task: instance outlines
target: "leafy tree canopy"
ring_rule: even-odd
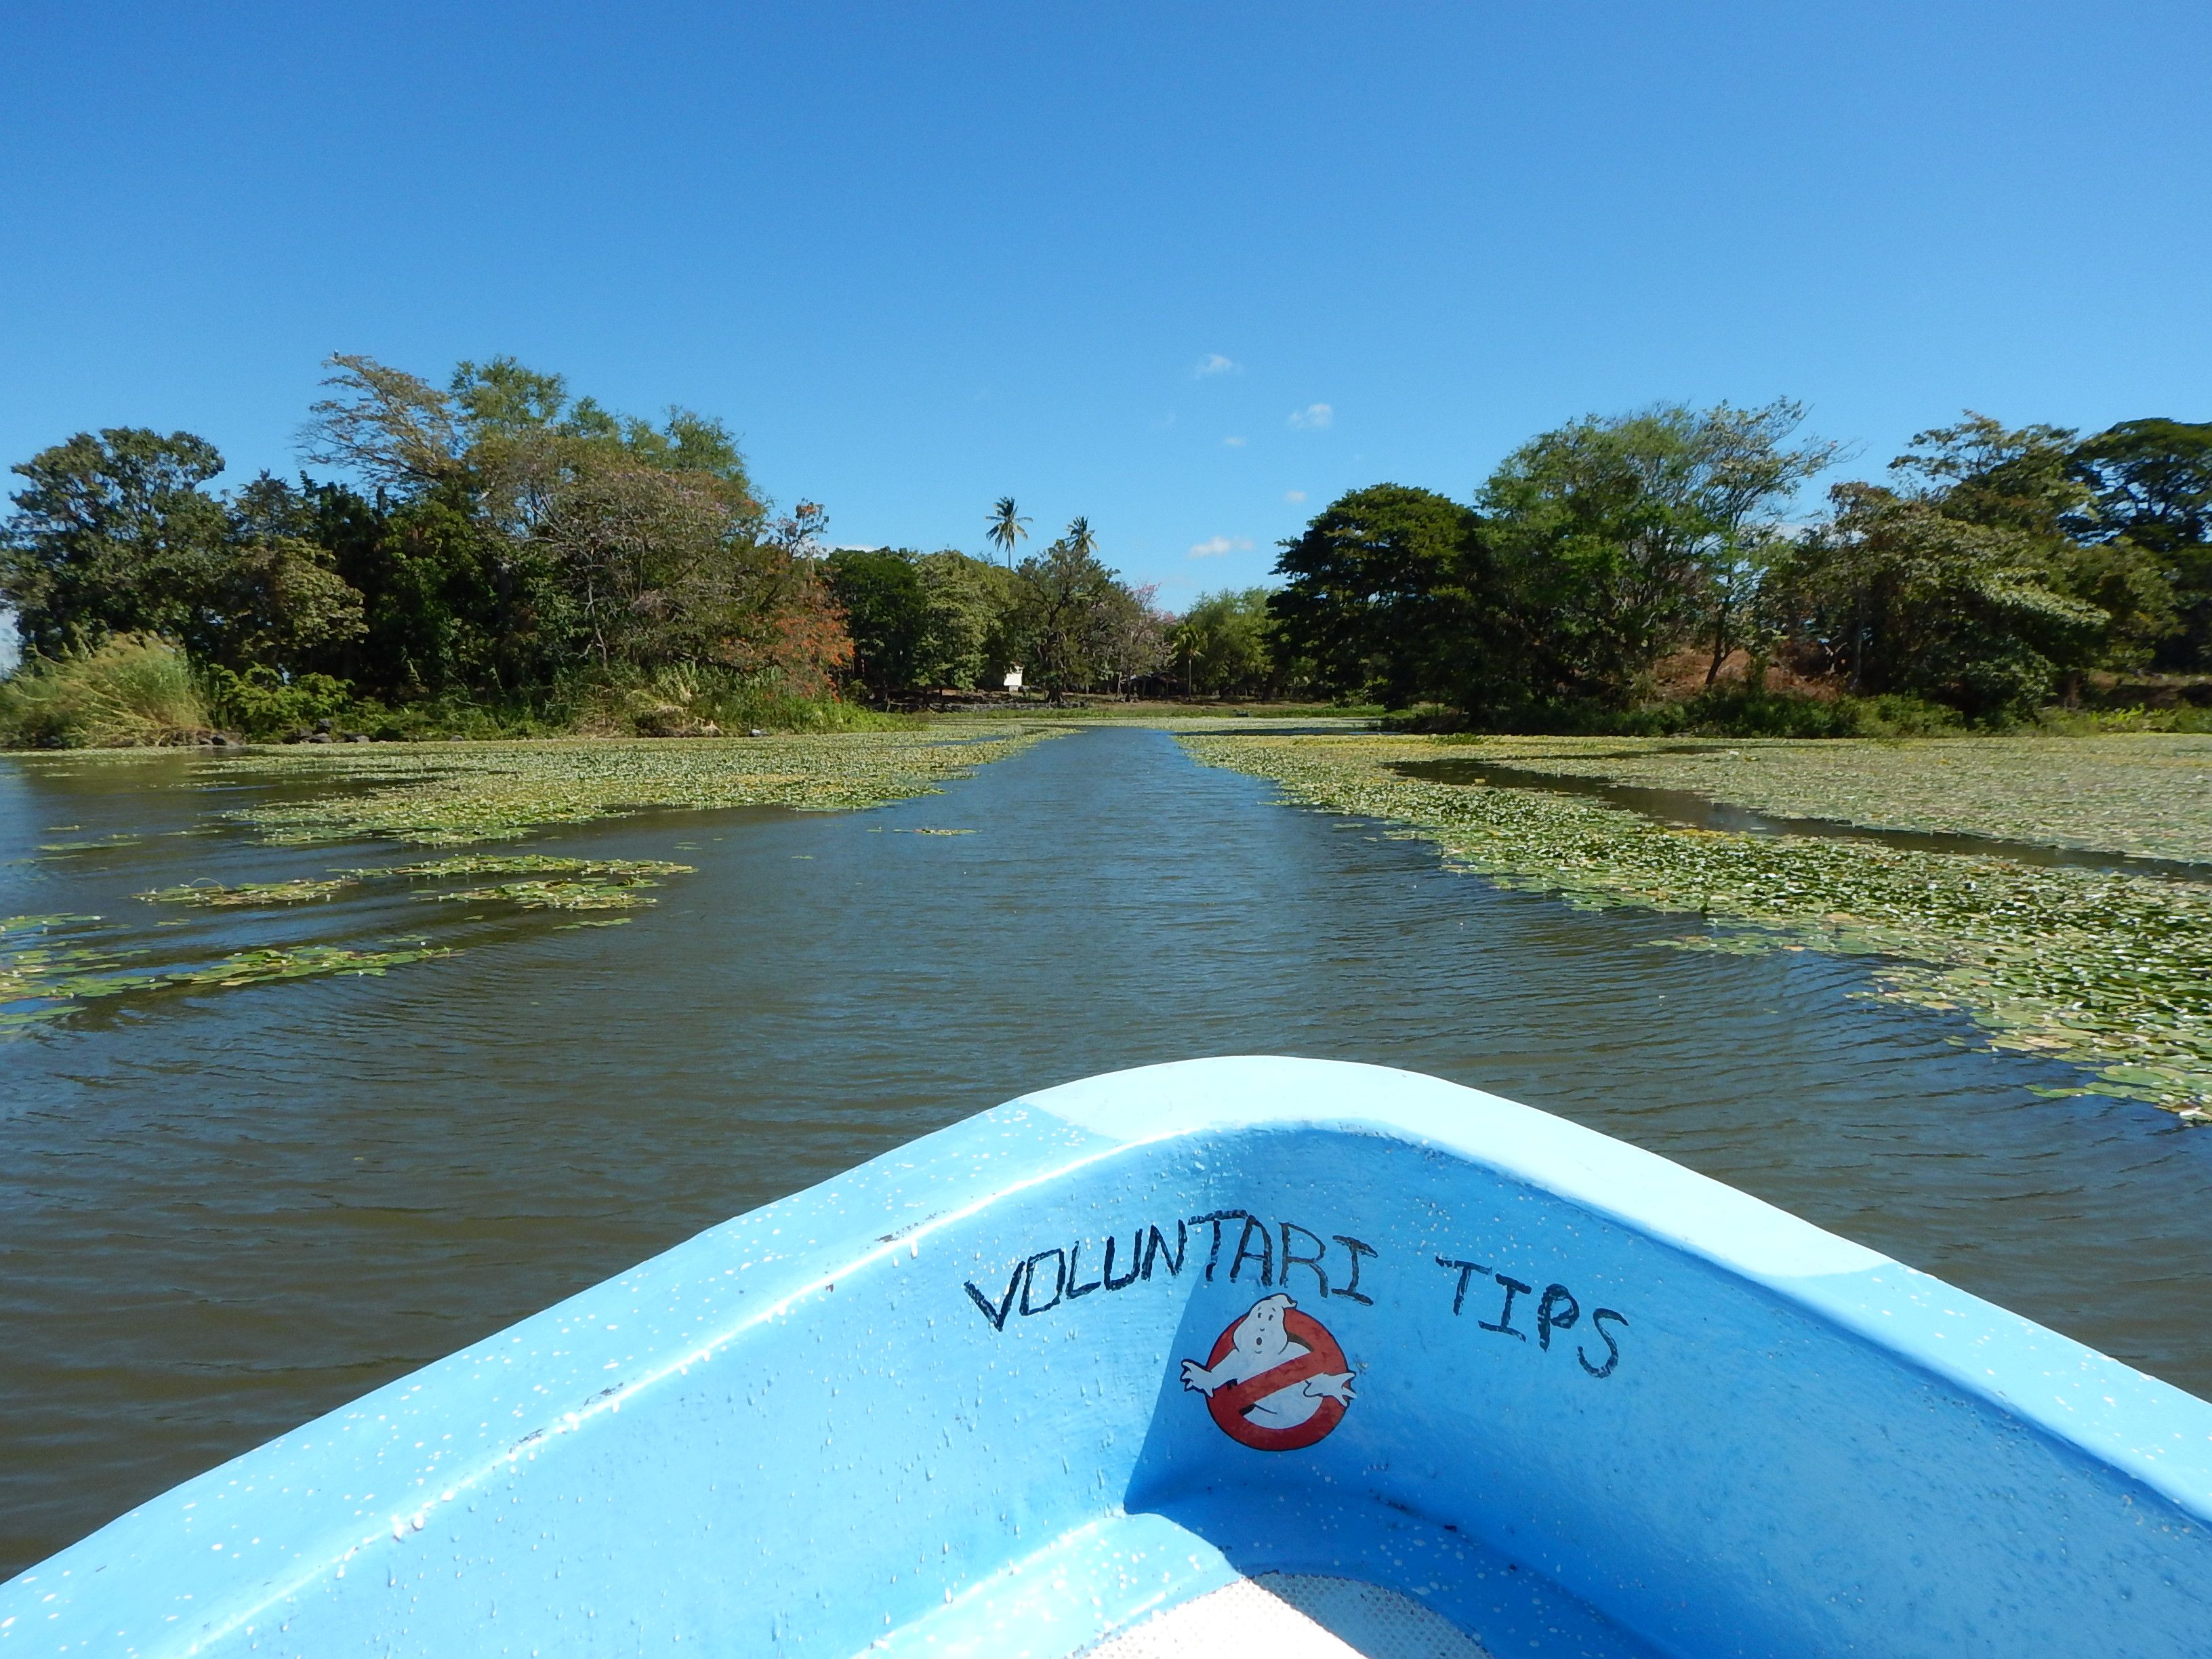
[[[1472,509],[1434,491],[1382,483],[1345,495],[1314,519],[1303,536],[1283,544],[1275,568],[1285,583],[1268,601],[1287,651],[1311,660],[1322,686],[1334,694],[1378,696],[1400,707],[1436,692],[1463,645],[1470,617],[1462,577],[1478,544],[1482,521]]]
[[[1278,625],[1269,606],[1270,590],[1258,586],[1202,594],[1182,616],[1174,629],[1171,644],[1174,662],[1191,693],[1202,696],[1264,696],[1280,690],[1287,676],[1274,650]]]
[[[1729,648],[1783,514],[1801,484],[1833,462],[1839,446],[1824,440],[1793,441],[1804,416],[1802,404],[1780,400],[1755,409],[1662,404],[1616,417],[1590,416],[1538,437],[1511,454],[1486,483],[1479,499],[1488,520],[1487,611],[1499,619],[1500,647],[1516,661],[1509,677],[1541,701],[1589,702],[1618,708],[1638,696],[1654,665],[1702,619],[1711,633],[1715,669]]]
[[[223,508],[201,488],[223,469],[216,447],[187,432],[164,435],[146,428],[115,428],[76,434],[11,469],[27,483],[11,497],[16,508],[0,542],[0,597],[15,610],[19,630],[33,650],[50,655],[98,644],[112,631],[185,632],[199,595],[219,574],[228,527]]]

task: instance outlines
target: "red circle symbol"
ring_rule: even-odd
[[[1248,1415],[1261,1402],[1285,1389],[1297,1389],[1312,1378],[1346,1376],[1351,1370],[1336,1340],[1319,1322],[1292,1307],[1282,1312],[1284,1333],[1304,1349],[1258,1375],[1214,1388],[1206,1396],[1206,1409],[1220,1430],[1243,1445],[1263,1451],[1288,1451],[1311,1446],[1332,1432],[1345,1416],[1349,1390],[1322,1395],[1309,1417],[1286,1426],[1267,1426]],[[1232,1352],[1241,1317],[1221,1332],[1206,1361],[1208,1370],[1220,1365]]]

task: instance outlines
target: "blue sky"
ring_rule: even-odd
[[[1263,580],[1276,543],[1343,489],[1387,479],[1468,495],[1517,441],[1571,417],[1666,399],[1806,399],[1817,431],[1859,442],[1863,470],[1961,409],[2090,428],[2144,414],[2212,419],[2212,5],[1996,4],[677,6],[41,6],[15,3],[0,28],[0,459],[13,462],[78,428],[125,423],[194,429],[218,443],[238,477],[295,465],[291,437],[330,351],[359,351],[440,378],[456,359],[512,353],[624,410],[688,404],[727,419],[772,496],[824,501],[835,541],[980,549],[989,502],[1012,492],[1042,538],[1081,513],[1109,559],[1177,608],[1201,589]]]

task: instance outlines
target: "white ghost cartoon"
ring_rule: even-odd
[[[1222,1386],[1249,1380],[1311,1351],[1286,1330],[1283,1315],[1297,1305],[1289,1296],[1277,1292],[1256,1302],[1232,1329],[1232,1346],[1218,1364],[1209,1368],[1193,1359],[1182,1362],[1183,1387],[1209,1396]],[[1270,1393],[1246,1407],[1243,1415],[1257,1426],[1285,1430],[1305,1423],[1328,1398],[1348,1407],[1353,1397],[1352,1373],[1316,1375]]]

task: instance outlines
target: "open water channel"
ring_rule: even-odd
[[[2212,1136],[2136,1103],[2035,1094],[2081,1080],[2063,1066],[1978,1050],[1964,1021],[1869,1000],[1864,965],[1802,953],[1747,957],[1652,947],[1684,924],[1626,910],[1590,913],[1441,869],[1434,850],[1364,823],[1274,804],[1271,785],[1194,764],[1163,732],[1102,729],[1045,743],[930,797],[860,814],[657,813],[537,837],[532,852],[678,860],[694,865],[628,927],[574,928],[549,915],[495,917],[383,892],[263,920],[199,912],[191,925],[354,945],[404,932],[468,948],[384,976],[304,981],[104,1005],[0,1043],[0,1577],[172,1484],[728,1217],[1024,1091],[1097,1072],[1188,1055],[1268,1052],[1358,1059],[1425,1071],[1513,1097],[1656,1150],[2012,1307],[2202,1395],[2212,1395],[2212,1323],[2203,1241]],[[163,920],[133,894],[196,877],[265,880],[401,856],[376,849],[271,849],[207,827],[212,812],[259,798],[251,783],[210,791],[223,762],[0,765],[0,915],[94,911],[151,930]],[[66,824],[73,839],[141,836],[110,850],[40,851]]]

